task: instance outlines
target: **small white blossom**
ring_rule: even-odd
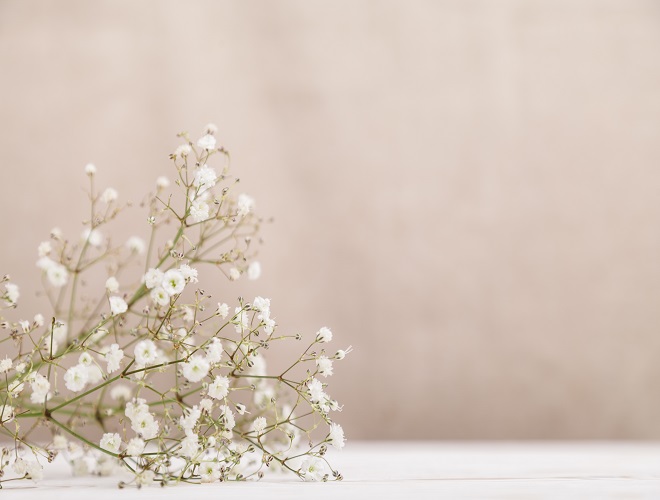
[[[23,320],[19,321],[19,324],[24,333],[28,333],[30,330],[30,322],[26,320]]]
[[[12,367],[13,362],[10,358],[6,357],[4,359],[0,360],[0,373],[5,373],[9,371]]]
[[[154,439],[158,434],[159,425],[152,414],[148,412],[141,412],[135,416],[135,418],[131,420],[133,430],[141,435],[145,439]]]
[[[140,255],[144,253],[146,249],[146,245],[143,239],[137,236],[132,236],[127,240],[125,245],[129,250],[132,253]]]
[[[184,415],[179,418],[179,422],[182,427],[186,433],[188,435],[192,433],[201,415],[201,410],[196,404],[192,407],[184,411]]]
[[[156,268],[150,268],[145,274],[143,278],[145,285],[147,289],[151,289],[160,285],[161,285],[164,276],[163,272]]]
[[[266,427],[267,423],[266,418],[262,417],[257,417],[254,421],[252,426],[252,430],[258,434],[261,434]]]
[[[216,171],[211,167],[207,165],[203,165],[196,170],[193,182],[193,185],[198,188],[200,193],[205,191],[215,186],[218,177]]]
[[[253,308],[259,312],[259,319],[264,319],[270,317],[270,299],[257,296],[254,300],[252,304]]]
[[[68,369],[64,375],[64,379],[66,387],[73,392],[78,392],[82,390],[86,385],[89,379],[89,373],[86,366],[79,364]]]
[[[62,287],[67,283],[68,279],[68,272],[65,266],[59,264],[53,263],[46,271],[47,277],[52,286],[57,287]]]
[[[332,360],[325,356],[321,355],[316,359],[316,363],[319,374],[323,375],[325,377],[331,376],[333,373],[333,364]]]
[[[5,285],[6,295],[6,299],[8,303],[12,304],[16,304],[19,297],[20,297],[19,288],[16,284],[12,283],[6,283]]]
[[[106,290],[111,293],[115,293],[119,290],[119,285],[118,280],[114,277],[109,277],[106,281],[105,286]]]
[[[101,196],[101,200],[105,203],[108,204],[117,200],[118,198],[118,192],[113,188],[109,187],[104,190],[104,191]]]
[[[175,150],[174,155],[181,158],[188,156],[192,151],[191,145],[187,144],[183,144],[178,146]]]
[[[248,314],[244,309],[239,306],[235,307],[235,320],[234,318],[235,328],[236,332],[239,333],[248,328],[249,320]]]
[[[212,411],[213,406],[213,402],[211,399],[205,398],[200,401],[199,406],[201,410],[206,412],[208,413]]]
[[[199,466],[200,472],[200,478],[202,483],[209,483],[214,482],[219,480],[221,476],[220,465],[218,462],[204,462]]]
[[[52,252],[52,246],[50,242],[49,241],[45,241],[40,243],[38,249],[38,253],[39,257],[44,257],[48,255]]]
[[[214,364],[220,362],[222,358],[223,352],[223,346],[221,341],[217,338],[213,338],[209,343],[206,348],[206,359],[209,363]]]
[[[229,386],[230,382],[228,378],[224,376],[216,376],[212,384],[209,385],[208,390],[208,395],[213,398],[218,399],[224,399],[228,395],[229,391]]]
[[[338,350],[335,354],[335,359],[340,360],[344,359],[347,354],[351,352],[352,352],[353,349],[352,346],[350,346],[345,350]]]
[[[113,453],[118,453],[121,443],[121,438],[119,434],[115,433],[104,433],[100,441],[100,447],[105,450],[109,451]]]
[[[240,271],[237,268],[233,267],[229,270],[229,276],[230,280],[235,281],[239,279],[241,275]]]
[[[178,449],[178,454],[185,457],[192,458],[198,452],[199,446],[199,437],[195,434],[189,434],[181,441],[181,445],[179,451]]]
[[[312,378],[307,384],[308,392],[310,397],[310,401],[315,402],[319,402],[325,398],[325,394],[323,390],[323,385],[317,378]]]
[[[165,306],[169,305],[170,301],[170,296],[163,287],[159,286],[159,287],[153,289],[150,294],[152,300],[157,304],[161,306]]]
[[[209,219],[209,205],[204,201],[200,199],[196,199],[193,203],[190,208],[190,215],[193,222],[200,222]]]
[[[187,282],[196,283],[198,282],[198,273],[197,269],[193,268],[186,264],[184,264],[179,267],[179,271]]]
[[[123,350],[119,348],[119,344],[113,343],[105,354],[104,356],[107,363],[107,372],[112,373],[120,368],[120,364],[124,356]]]
[[[238,196],[237,205],[237,215],[240,217],[245,217],[253,209],[254,203],[254,199],[246,194],[242,194]]]
[[[179,270],[173,269],[169,269],[164,275],[162,283],[163,288],[170,296],[174,295],[179,294],[183,291],[186,283],[184,276]]]
[[[90,246],[99,247],[103,242],[103,236],[100,230],[87,228],[82,232],[81,237],[82,241],[88,242]]]
[[[261,275],[261,266],[260,262],[256,261],[253,262],[249,264],[247,273],[249,281],[250,280],[258,280]]]
[[[137,437],[130,439],[127,445],[126,452],[127,456],[135,457],[141,455],[144,451],[145,447],[145,443],[140,437]]]
[[[53,438],[53,448],[59,451],[62,451],[67,449],[68,445],[68,441],[64,436],[60,434],[56,434]]]
[[[217,314],[223,319],[224,319],[228,316],[229,312],[229,305],[225,303],[218,303],[218,305]]]
[[[114,316],[122,314],[126,312],[128,308],[127,304],[123,298],[119,296],[110,296],[109,299],[111,314]]]
[[[32,388],[31,401],[36,404],[39,404],[50,398],[50,382],[42,375],[38,373],[34,373],[30,382],[31,388]]]
[[[94,175],[97,171],[97,169],[95,165],[91,163],[88,163],[85,167],[84,169],[86,174],[92,176],[90,175]]]
[[[209,134],[206,134],[198,140],[197,145],[197,146],[206,150],[211,150],[215,148],[216,146],[216,139],[213,135]]]
[[[342,449],[345,445],[345,441],[343,428],[339,424],[333,423],[330,426],[330,430],[328,440],[336,449]]]
[[[322,327],[317,333],[316,337],[316,341],[320,343],[326,343],[331,341],[332,339],[332,333],[330,329],[326,327]]]
[[[217,133],[218,129],[217,125],[216,125],[213,123],[208,123],[205,128],[205,133],[214,135],[213,134]]]
[[[33,321],[36,327],[40,327],[44,325],[44,318],[42,314],[36,314],[33,319]]]
[[[321,459],[317,457],[313,456],[308,456],[303,462],[301,467],[301,471],[304,475],[304,479],[307,481],[321,481],[326,473],[325,462]]]
[[[159,176],[156,180],[156,185],[158,189],[164,189],[168,187],[169,187],[170,183],[169,179],[167,177],[163,176]]]
[[[158,351],[156,346],[154,342],[148,339],[140,341],[136,345],[134,351],[134,356],[137,363],[141,366],[145,366],[153,364],[156,360],[158,356]]]
[[[189,358],[188,362],[182,363],[182,370],[183,376],[191,382],[199,382],[207,375],[210,368],[209,363],[202,357],[198,355],[194,355]]]

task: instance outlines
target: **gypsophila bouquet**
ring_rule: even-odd
[[[0,449],[0,488],[6,481],[41,478],[44,465],[60,455],[71,464],[74,474],[124,474],[119,486],[211,482],[262,477],[266,470],[288,471],[306,480],[342,479],[326,460],[327,446],[344,447],[344,432],[333,416],[342,407],[326,393],[325,379],[333,373],[333,360],[341,360],[352,349],[325,351],[333,332],[324,326],[300,347],[304,335],[282,333],[271,314],[271,300],[259,296],[248,302],[239,297],[234,305],[215,300],[198,285],[204,271],[225,275],[228,280],[257,279],[262,271],[253,248],[262,220],[254,214],[254,200],[245,194],[233,195],[238,181],[229,175],[229,153],[216,144],[216,127],[210,124],[196,144],[183,132],[182,143],[171,156],[176,181],[161,176],[145,201],[147,238],[133,237],[115,246],[105,230],[127,207],[113,188],[97,189],[95,165],[84,167],[89,181],[90,212],[81,237],[67,238],[57,227],[38,248],[38,264],[51,311],[26,320],[0,319],[5,333],[0,340],[0,430],[6,443]],[[275,344],[287,342],[297,346],[291,364],[274,372],[267,369],[265,352]],[[19,287],[5,275],[0,299],[5,310],[17,308]]]

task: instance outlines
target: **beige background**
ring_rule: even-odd
[[[231,150],[245,189],[257,198],[260,212],[277,220],[265,233],[263,280],[231,289],[222,281],[213,290],[227,297],[261,294],[272,297],[275,315],[283,327],[312,333],[325,323],[333,328],[338,344],[357,348],[338,369],[329,391],[346,405],[341,420],[350,438],[660,438],[660,3],[653,1],[236,1],[52,1],[0,0],[0,232],[0,264],[23,287],[23,314],[37,312],[36,246],[55,224],[75,233],[84,210],[84,163],[96,162],[101,183],[117,187],[123,198],[137,200],[158,175],[171,172],[167,158],[181,129],[197,134],[208,120],[219,124],[221,141]]]

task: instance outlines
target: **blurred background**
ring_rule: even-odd
[[[139,202],[158,176],[173,174],[168,155],[180,143],[174,135],[185,129],[197,138],[208,121],[218,124],[220,143],[230,150],[243,190],[256,198],[258,211],[275,219],[264,231],[261,280],[233,285],[222,279],[204,285],[229,301],[241,295],[272,297],[274,314],[283,329],[313,334],[321,325],[333,328],[336,348],[352,345],[356,350],[336,367],[328,392],[346,406],[340,418],[349,439],[429,438],[446,439],[660,438],[660,2],[635,0],[364,1],[69,1],[0,0],[0,272],[10,272],[24,294],[19,311],[34,315],[39,281],[36,247],[56,225],[77,235],[86,212],[84,164],[96,163],[100,185],[116,187],[122,199]],[[147,235],[143,216],[123,218],[126,230]]]

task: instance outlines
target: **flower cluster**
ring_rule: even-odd
[[[91,214],[80,237],[68,239],[58,227],[38,247],[36,265],[43,275],[44,292],[52,308],[49,315],[36,314],[32,320],[0,318],[0,326],[8,333],[0,339],[0,432],[14,442],[0,449],[0,488],[8,481],[41,478],[44,464],[62,455],[72,466],[74,474],[125,474],[119,485],[195,483],[261,478],[267,470],[289,471],[306,480],[342,479],[326,459],[328,446],[341,449],[345,442],[343,429],[334,419],[342,406],[328,394],[325,379],[333,374],[333,363],[343,359],[352,348],[328,351],[326,346],[333,338],[330,328],[322,327],[285,369],[269,370],[265,352],[276,342],[300,343],[305,335],[282,333],[271,311],[271,299],[258,296],[249,302],[239,297],[235,305],[216,301],[199,286],[204,268],[222,272],[229,281],[260,278],[261,270],[254,243],[263,220],[256,215],[254,199],[246,194],[233,195],[238,182],[229,173],[229,153],[217,144],[215,125],[208,125],[196,143],[182,132],[183,142],[170,156],[177,173],[174,182],[161,175],[146,201],[148,238],[134,236],[117,246],[104,230],[127,208],[114,188],[97,189],[97,168],[89,163],[84,170],[88,178]],[[20,296],[19,287],[6,275],[0,281],[0,301],[6,311],[16,309]]]

